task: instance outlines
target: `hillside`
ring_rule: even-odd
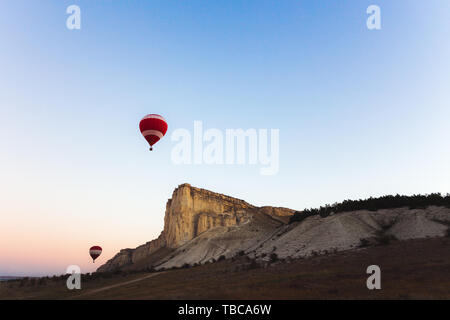
[[[246,256],[261,264],[268,263],[273,256],[282,259],[295,259],[338,252],[393,241],[445,236],[450,224],[450,208],[441,204],[443,198],[431,197],[432,201],[440,206],[424,206],[412,209],[408,206],[377,210],[371,206],[369,210],[359,210],[347,212],[329,212],[325,215],[319,214],[312,215],[285,208],[265,207],[256,207],[242,200],[183,184],[174,190],[172,198],[167,201],[164,223],[164,229],[158,238],[134,249],[124,249],[97,270],[101,272],[120,270],[142,270],[151,269],[162,270],[189,265],[202,264],[236,256]],[[409,201],[413,202],[415,198],[391,197],[400,206]],[[429,198],[420,197],[422,203]],[[385,203],[386,198],[377,201]],[[369,205],[376,200],[369,200]]]
[[[225,254],[229,256],[242,249],[242,245],[246,246],[255,245],[255,240],[271,234],[278,227],[286,224],[295,211],[290,209],[269,207],[256,207],[242,200],[206,190],[194,187],[188,184],[182,184],[175,189],[171,199],[167,200],[164,222],[164,229],[158,238],[136,248],[122,250],[114,257],[97,270],[101,272],[120,269],[125,270],[178,265],[201,262],[216,259]],[[179,254],[189,249],[198,253],[185,258]]]
[[[35,283],[17,281],[10,283],[0,283],[0,299],[372,299],[450,299],[450,237],[396,241],[385,245],[381,245],[291,261],[276,261],[265,266],[253,264],[251,260],[243,256],[195,267],[170,270],[162,272],[130,272],[100,273],[82,276],[82,290],[69,291],[66,287],[66,276]],[[366,286],[366,267],[376,263],[381,269],[381,290],[368,290]]]

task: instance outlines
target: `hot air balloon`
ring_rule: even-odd
[[[139,127],[142,134],[149,144],[151,152],[153,149],[153,145],[157,142],[166,134],[168,127],[166,120],[162,116],[155,114],[149,114],[144,117],[140,122]]]
[[[102,248],[99,246],[92,246],[89,251],[91,258],[92,256],[93,262],[94,263],[95,263],[95,259],[99,257],[100,256],[102,252]]]

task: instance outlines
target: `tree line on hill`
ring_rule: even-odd
[[[410,209],[424,209],[430,206],[442,206],[450,208],[450,194],[444,196],[439,193],[433,193],[426,195],[414,195],[410,196],[398,195],[389,195],[376,198],[371,197],[367,199],[351,200],[346,200],[340,203],[336,203],[332,205],[328,204],[319,208],[306,209],[303,211],[296,211],[290,219],[290,223],[297,221],[301,221],[308,217],[318,215],[322,217],[326,217],[333,213],[347,212],[361,210],[375,211],[383,209],[392,209],[406,207]]]

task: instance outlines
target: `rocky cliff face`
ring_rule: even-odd
[[[193,187],[188,184],[182,184],[173,193],[172,198],[167,202],[166,209],[163,235],[166,245],[171,248],[176,248],[194,238],[209,229],[219,226],[233,226],[245,222],[249,210],[256,208],[242,200],[234,198],[202,189]]]
[[[154,268],[158,270],[214,261],[222,257],[229,258],[239,254],[263,263],[275,255],[280,259],[286,260],[306,257],[333,252],[353,249],[370,244],[376,245],[391,239],[401,240],[443,236],[450,232],[450,208],[432,206],[421,209],[398,208],[373,211],[356,211],[333,214],[327,217],[311,216],[299,222],[287,223],[294,211],[286,208],[262,207],[253,206],[242,200],[183,184],[176,189],[167,203],[164,224],[164,229],[158,238],[134,249],[124,249],[97,270],[104,271]]]
[[[242,200],[206,190],[194,187],[188,184],[182,184],[175,189],[171,199],[167,201],[164,222],[164,229],[158,238],[134,249],[124,249],[97,270],[100,271],[107,271],[139,265],[150,265],[140,263],[148,258],[160,249],[176,249],[209,230],[224,227],[232,227],[248,223],[252,218],[254,213],[259,211],[264,215],[278,221],[279,225],[286,222],[288,218],[295,212],[291,209],[267,207],[258,208]],[[155,265],[158,261],[152,261],[151,265]],[[166,254],[171,250],[165,250]]]

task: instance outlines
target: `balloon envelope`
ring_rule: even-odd
[[[162,116],[155,114],[149,114],[144,117],[140,122],[139,126],[141,133],[149,144],[151,148],[156,143],[166,134],[168,127],[166,120]]]
[[[99,257],[100,256],[102,252],[102,248],[99,246],[92,246],[89,251],[90,255],[95,263],[95,259]]]

